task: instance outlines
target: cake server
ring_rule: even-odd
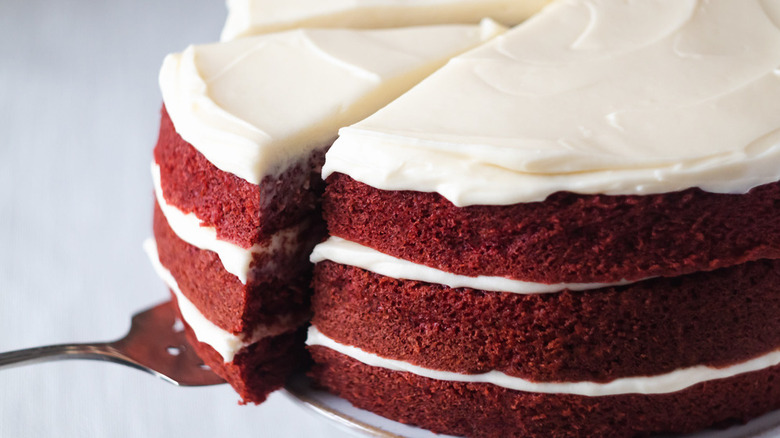
[[[121,364],[147,372],[168,382],[180,386],[202,386],[220,384],[225,382],[206,366],[195,353],[186,340],[183,327],[177,320],[174,305],[169,301],[135,314],[132,318],[130,329],[126,336],[113,342],[52,345],[0,353],[0,369],[29,364],[66,359],[82,359],[101,360]]]

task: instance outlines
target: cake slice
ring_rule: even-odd
[[[482,25],[443,25],[367,31],[332,29],[297,30],[187,48],[183,53],[167,56],[159,75],[164,104],[159,139],[155,149],[152,170],[157,202],[154,215],[155,250],[149,251],[176,299],[194,346],[206,363],[235,387],[245,402],[261,402],[270,390],[280,387],[286,377],[301,361],[303,349],[302,327],[308,319],[311,271],[308,254],[325,233],[318,206],[323,184],[319,175],[325,152],[341,127],[362,119],[400,95],[452,57],[503,32],[502,26],[486,20]]]
[[[328,179],[323,208],[331,238],[316,246],[312,327],[307,338],[315,363],[311,374],[317,382],[360,407],[441,433],[479,437],[626,437],[687,432],[744,421],[780,407],[780,17],[780,1],[571,1],[555,2],[523,24],[483,46],[458,57],[397,100],[361,122],[344,129],[326,157],[323,174]]]
[[[228,16],[221,36],[222,42],[242,37],[303,27],[373,29],[425,25],[461,23],[477,24],[484,18],[490,18],[508,26],[517,25],[551,1],[549,0],[356,0],[227,0]]]

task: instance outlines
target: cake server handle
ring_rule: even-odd
[[[66,359],[84,359],[108,361],[145,371],[170,383],[181,386],[204,386],[224,383],[225,381],[208,368],[195,353],[187,341],[181,324],[177,324],[176,313],[173,303],[167,302],[138,313],[133,316],[130,330],[124,338],[108,343],[66,344],[45,346],[0,353],[0,369],[30,364]]]
[[[110,344],[102,343],[100,344],[66,344],[45,346],[26,349],[2,353],[0,353],[0,369],[9,368],[17,366],[66,359],[87,359],[108,360],[113,361],[122,359],[115,357],[118,352],[114,351],[110,348]]]

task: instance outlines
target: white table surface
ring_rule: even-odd
[[[157,133],[161,100],[156,75],[165,53],[183,50],[188,44],[216,41],[226,13],[222,0],[0,0],[0,351],[57,343],[108,340],[124,335],[132,312],[167,299],[167,292],[150,267],[140,246],[151,233],[152,191],[149,166]],[[205,388],[177,388],[138,371],[116,365],[89,361],[66,361],[0,370],[0,437],[220,437],[342,437],[345,433],[277,393],[261,406],[237,406],[237,395],[227,385]]]

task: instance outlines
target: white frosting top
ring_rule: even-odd
[[[356,267],[388,277],[445,285],[452,288],[466,287],[480,290],[500,292],[508,292],[520,294],[541,294],[559,292],[565,290],[579,291],[630,284],[626,281],[615,283],[570,283],[548,284],[520,281],[502,277],[488,276],[468,276],[451,273],[391,256],[362,245],[337,237],[331,237],[315,247],[310,259],[314,263],[329,260],[337,263]]]
[[[458,206],[481,204],[498,205],[540,201],[558,190],[590,194],[637,194],[662,193],[694,187],[718,193],[744,193],[753,187],[780,180],[780,0],[648,0],[628,2],[605,0],[569,0],[556,2],[511,31],[480,48],[460,56],[405,95],[367,119],[343,130],[328,154],[323,175],[340,172],[379,189],[438,192]]]
[[[236,276],[242,284],[246,284],[254,272],[252,268],[253,254],[283,254],[292,253],[298,250],[297,237],[310,225],[307,221],[279,231],[273,235],[269,241],[263,244],[255,244],[249,249],[218,238],[216,228],[203,225],[201,220],[193,213],[186,213],[169,204],[165,200],[161,184],[160,168],[154,161],[151,166],[153,183],[157,202],[170,227],[179,238],[193,246],[216,253],[226,271]],[[272,272],[276,267],[272,261],[265,265],[257,267],[257,273]]]
[[[507,25],[515,25],[537,11],[551,0],[227,0],[228,15],[221,39],[225,41],[245,36],[302,27],[332,28],[337,27],[366,29],[453,23],[478,23],[483,17],[489,17]]]
[[[584,381],[578,382],[539,382],[511,376],[495,371],[479,374],[464,374],[430,369],[414,365],[407,362],[381,357],[358,348],[339,343],[320,332],[316,327],[311,326],[308,333],[307,346],[324,346],[370,366],[381,367],[394,371],[407,372],[432,379],[459,382],[488,383],[513,390],[536,393],[574,394],[593,397],[626,394],[659,394],[676,392],[703,382],[731,377],[741,374],[765,369],[780,364],[780,349],[744,362],[721,368],[700,365],[676,370],[666,374],[620,378],[606,383]]]
[[[335,138],[339,128],[358,121],[390,102],[442,65],[450,58],[504,31],[503,27],[487,20],[482,26],[454,25],[367,31],[335,29],[299,30],[242,39],[225,43],[191,46],[182,53],[167,56],[160,71],[160,84],[165,105],[178,134],[221,170],[232,173],[257,185],[265,175],[279,173],[311,150],[326,146]]]
[[[305,322],[305,318],[289,316],[280,319],[279,323],[274,325],[258,326],[250,336],[233,334],[217,326],[210,321],[199,311],[195,305],[184,296],[171,272],[163,266],[159,260],[156,242],[152,239],[147,239],[143,245],[153,267],[158,275],[172,291],[176,297],[178,306],[183,319],[189,325],[199,342],[207,344],[220,354],[226,363],[231,362],[236,354],[243,348],[257,342],[265,337],[279,335],[294,330]]]

